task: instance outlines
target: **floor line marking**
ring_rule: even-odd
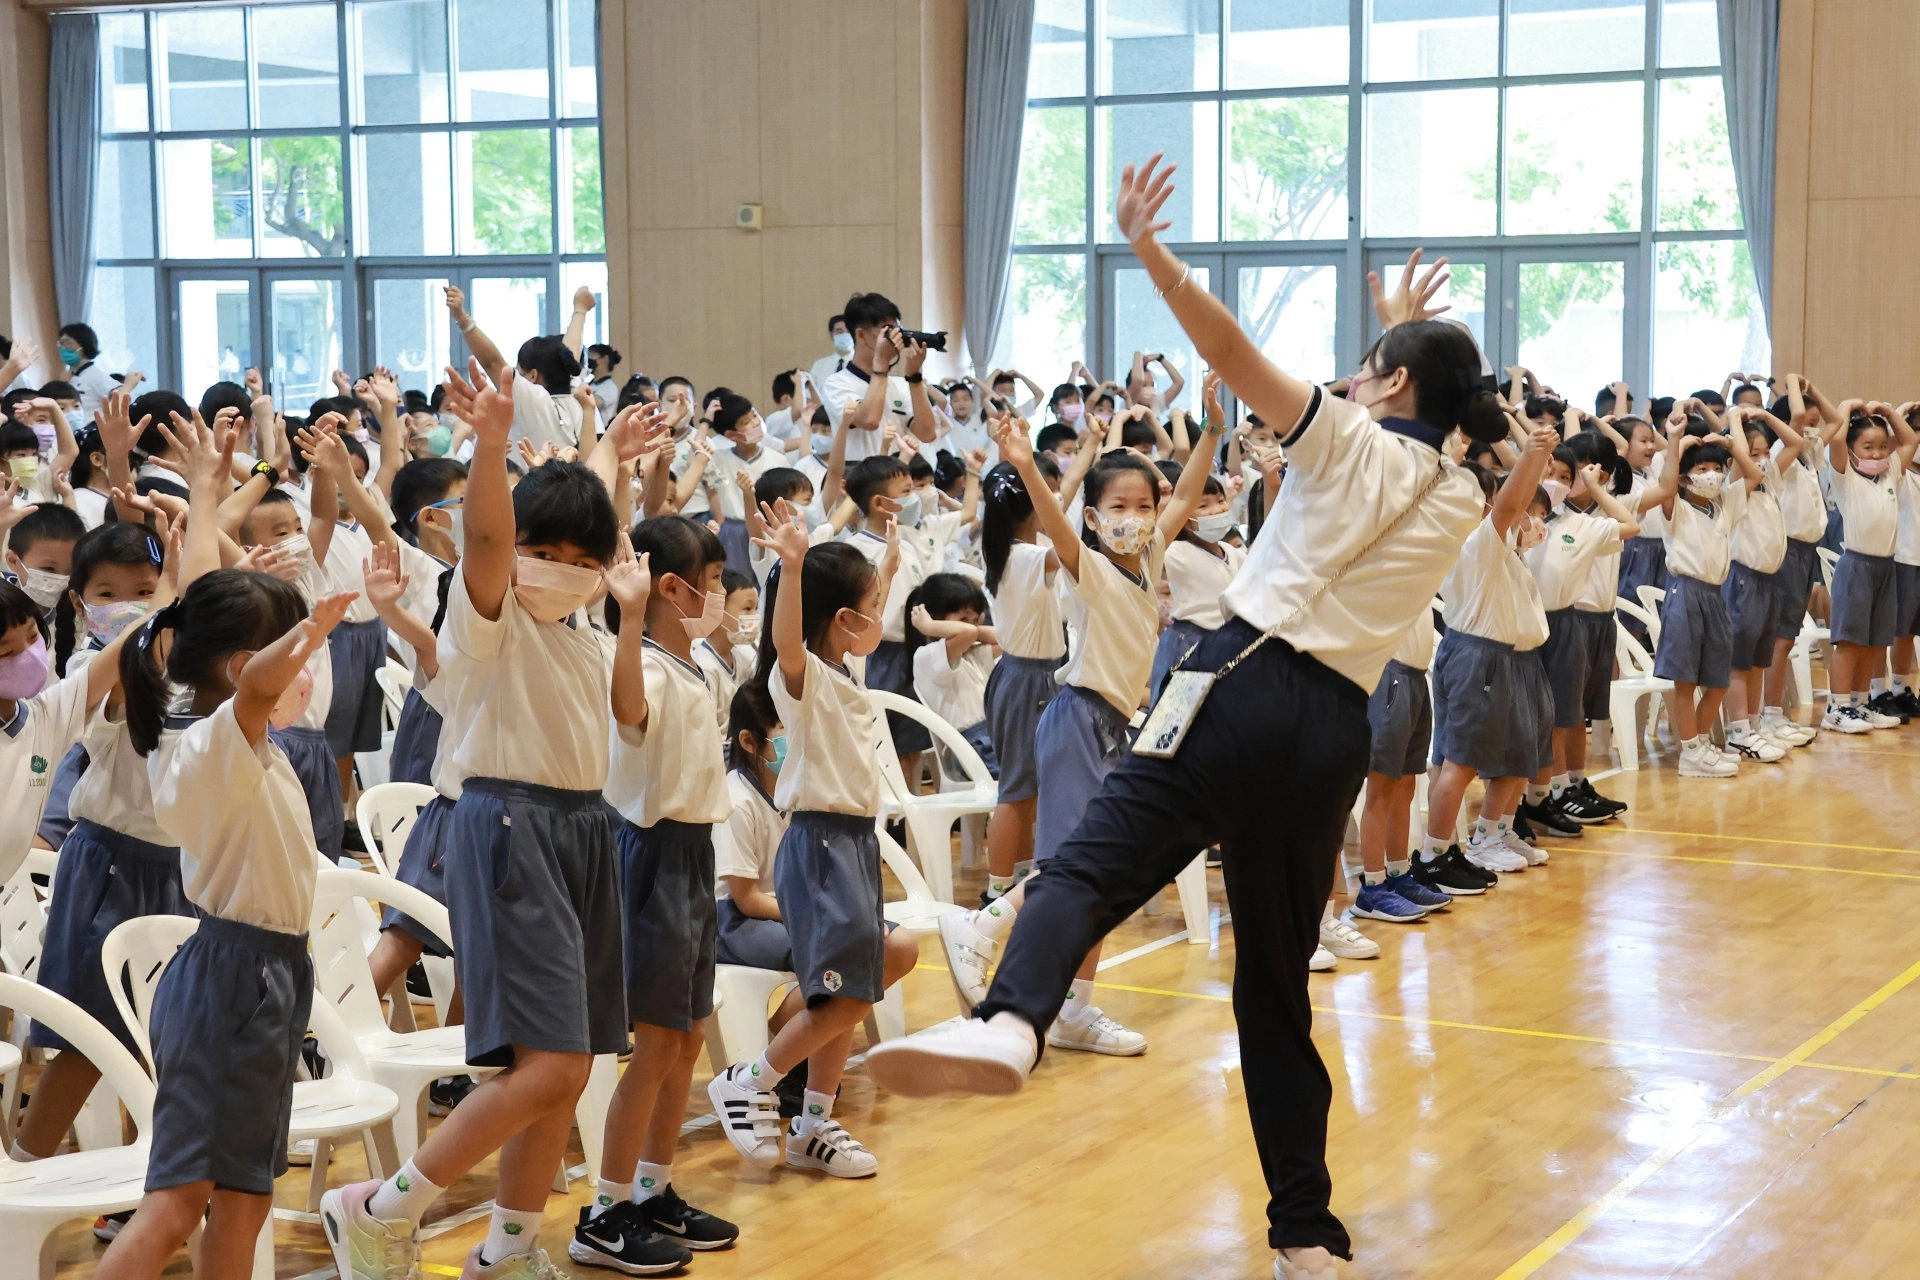
[[[1175,944],[1187,941],[1190,936],[1189,930],[1183,929],[1175,933],[1113,956],[1102,958],[1097,967],[1097,972],[1104,972],[1133,960]]]
[[[1920,961],[1916,962],[1776,1061],[1733,1090],[1709,1112],[1685,1126],[1608,1190],[1565,1222],[1560,1228],[1498,1275],[1497,1280],[1524,1280],[1556,1257],[1644,1183],[1679,1156],[1706,1131],[1737,1111],[1742,1103],[1795,1067],[1808,1065],[1812,1055],[1920,977]]]
[[[1821,872],[1869,877],[1920,880],[1920,873],[1907,873],[1869,869],[1783,863],[1648,852],[1644,851],[1594,848],[1591,852],[1603,856],[1623,857],[1760,868]]]
[[[1866,852],[1889,853],[1920,856],[1920,850],[1880,846],[1870,846],[1797,839],[1784,839],[1745,835],[1677,831],[1624,826],[1610,830],[1596,826],[1587,830],[1600,834],[1613,834],[1632,833],[1693,839],[1740,842],[1814,848],[1827,848]]]

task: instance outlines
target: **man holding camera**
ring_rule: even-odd
[[[888,427],[931,444],[938,432],[921,371],[928,348],[901,329],[899,307],[880,293],[857,293],[849,299],[842,313],[854,340],[854,353],[846,367],[826,377],[820,385],[821,400],[837,428],[845,418],[846,439],[845,460],[849,464],[884,452],[883,436]],[[889,376],[897,361],[905,377]]]

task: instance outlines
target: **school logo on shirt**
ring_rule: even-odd
[[[32,775],[29,785],[33,788],[44,788],[48,786],[49,780],[48,776],[49,762],[46,757],[36,754],[31,757],[30,768]]]
[[[1576,540],[1574,535],[1570,534],[1563,534],[1562,539],[1563,543],[1570,545],[1574,544]]]
[[[842,975],[837,970],[826,970],[822,976],[822,984],[829,993],[836,993],[842,989],[843,983]]]

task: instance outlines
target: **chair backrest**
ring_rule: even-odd
[[[0,1008],[10,1009],[18,1020],[40,1021],[53,1030],[94,1065],[125,1106],[143,1140],[151,1133],[154,1082],[113,1034],[81,1008],[55,992],[13,975],[0,973]]]
[[[127,1025],[142,1056],[151,1062],[150,1022],[156,987],[177,951],[197,930],[198,922],[195,918],[167,915],[130,918],[114,928],[102,944],[101,961],[111,997],[123,1021]]]
[[[386,782],[367,788],[356,802],[355,819],[366,847],[378,870],[389,877],[395,874],[409,832],[420,811],[436,794],[433,787],[418,783]]]
[[[1659,628],[1659,617],[1657,612],[1650,610],[1623,597],[1616,597],[1616,611],[1636,620],[1648,629],[1649,635],[1656,634]]]
[[[1665,589],[1646,584],[1642,584],[1635,589],[1642,608],[1657,616],[1660,610],[1666,594]]]
[[[23,864],[10,879],[0,886],[0,970],[33,981],[36,977],[41,955],[47,912],[30,878],[29,864]]]
[[[383,710],[385,729],[396,729],[404,704],[405,696],[412,683],[412,675],[405,666],[389,658],[375,673],[375,680],[383,695]]]
[[[1643,681],[1654,678],[1654,659],[1648,652],[1625,628],[1616,628],[1616,659],[1621,669],[1622,678]]]
[[[869,698],[877,711],[897,714],[917,722],[927,729],[936,742],[949,751],[965,773],[969,782],[976,786],[990,787],[994,785],[992,774],[978,753],[959,731],[942,717],[919,702],[881,690],[869,690]],[[887,734],[890,748],[891,740],[884,714],[876,717]]]
[[[386,1024],[369,965],[366,941],[356,914],[359,902],[390,904],[412,917],[451,948],[451,930],[446,908],[424,892],[386,876],[364,871],[330,868],[318,873],[309,932],[317,992],[335,1009],[352,1035],[385,1032]]]
[[[909,901],[935,901],[934,895],[920,871],[906,851],[886,831],[884,821],[876,824],[879,846],[883,864],[900,881]]]
[[[1815,547],[1821,567],[1823,581],[1830,591],[1832,584],[1832,579],[1839,557],[1837,553],[1826,547]]]

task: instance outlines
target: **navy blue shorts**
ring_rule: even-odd
[[[810,1007],[832,996],[874,1003],[884,995],[884,922],[880,851],[872,817],[804,810],[795,812],[775,854],[776,893],[790,941],[794,973]]]
[[[375,752],[381,747],[384,697],[375,676],[387,660],[387,630],[385,622],[377,618],[364,622],[341,622],[327,638],[333,678],[333,696],[325,723],[326,736],[336,758],[345,758],[355,752]]]
[[[1821,580],[1819,572],[1818,543],[1788,538],[1786,556],[1772,578],[1776,595],[1775,634],[1777,639],[1796,640],[1807,618],[1811,590],[1814,583]]]
[[[408,834],[399,863],[393,870],[396,879],[426,893],[436,901],[446,903],[445,862],[448,835],[455,802],[437,793],[419,812]],[[444,959],[452,954],[433,932],[403,912],[389,906],[383,909],[382,930],[397,927],[420,943],[424,954]]]
[[[621,911],[613,838],[613,812],[598,792],[574,791],[498,779],[471,778],[455,804],[448,830],[444,878],[455,946],[455,968],[466,1011],[466,1058],[476,1066],[509,1066],[515,1046],[573,1054],[618,1053],[628,1046],[622,966]]]
[[[1553,724],[1556,729],[1579,729],[1590,719],[1606,719],[1609,714],[1611,680],[1614,661],[1615,620],[1612,614],[1570,608],[1548,612],[1549,637],[1541,652],[1553,698]]]
[[[1834,572],[1831,587],[1832,604],[1830,634],[1833,642],[1882,649],[1891,644],[1897,634],[1898,587],[1895,562],[1891,556],[1872,556],[1850,550],[1842,552]]]
[[[1371,733],[1369,772],[1395,778],[1424,774],[1433,735],[1433,707],[1426,671],[1415,669],[1390,659],[1368,703],[1368,720]]]
[[[336,758],[323,729],[297,726],[270,730],[270,736],[286,755],[307,796],[310,818],[319,852],[330,861],[338,861],[342,853],[345,828],[344,807]]]
[[[436,760],[443,723],[440,713],[433,709],[416,689],[408,689],[397,724],[390,754],[388,777],[390,781],[431,785],[433,766]]]
[[[1042,862],[1070,837],[1106,778],[1129,753],[1128,719],[1100,694],[1075,686],[1067,686],[1053,699],[1040,719],[1036,733],[1039,790],[1034,849],[1035,864]]]
[[[1773,574],[1762,573],[1734,560],[1721,591],[1728,615],[1731,643],[1731,668],[1736,672],[1770,668],[1776,638],[1779,597]]]
[[[211,1180],[217,1188],[270,1196],[275,1179],[289,1168],[286,1153],[294,1085],[315,986],[305,937],[209,916],[174,956],[157,986],[151,1017],[156,1090],[146,1192]]]
[[[711,825],[662,820],[645,829],[623,820],[615,832],[621,879],[627,1019],[631,1021],[683,1032],[712,1013],[716,936],[715,863]]]
[[[1054,676],[1063,658],[1027,658],[1004,653],[991,670],[985,692],[986,720],[998,767],[999,798],[1003,803],[1031,800],[1038,792],[1036,732],[1043,713],[1061,689]]]
[[[717,900],[717,932],[716,959],[721,963],[781,971],[792,971],[794,967],[791,941],[784,921],[748,916],[728,896]]]
[[[1672,574],[1661,610],[1661,636],[1655,660],[1655,674],[1663,679],[1709,688],[1729,687],[1732,659],[1732,639],[1729,615],[1719,587],[1684,575]]]
[[[1545,666],[1538,651],[1518,652],[1511,646],[1455,629],[1440,640],[1433,667],[1433,762],[1469,766],[1485,778],[1531,777],[1552,760],[1552,695]]]

